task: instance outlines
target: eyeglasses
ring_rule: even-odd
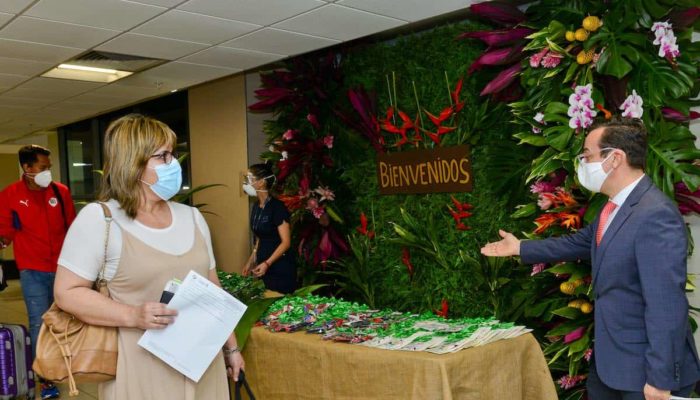
[[[590,153],[586,154],[582,153],[577,156],[576,157],[579,162],[587,162],[588,157],[592,156],[591,155]],[[617,148],[607,147],[599,150],[599,153],[602,158],[603,154],[602,153],[612,150],[617,150]]]
[[[167,151],[163,151],[163,152],[156,154],[153,155],[149,158],[157,158],[161,160],[164,164],[169,164],[171,163],[173,159],[177,159],[178,158],[178,154],[174,152]]]

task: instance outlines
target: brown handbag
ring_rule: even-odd
[[[69,382],[69,396],[77,396],[79,392],[75,382],[103,382],[115,379],[116,373],[118,348],[117,339],[117,327],[111,327],[92,325],[83,322],[71,314],[64,312],[54,302],[49,309],[42,317],[43,321],[37,341],[36,356],[33,365],[34,372],[47,380],[55,382]],[[93,288],[103,295],[109,297],[109,293],[104,278],[110,227],[112,219],[111,213],[105,204],[99,203],[103,208],[106,224],[103,264]]]

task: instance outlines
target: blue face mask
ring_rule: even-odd
[[[161,164],[153,168],[149,167],[155,170],[158,179],[155,183],[151,184],[144,181],[158,197],[166,201],[170,199],[178,193],[182,184],[182,172],[181,167],[177,159],[173,158],[170,164]]]

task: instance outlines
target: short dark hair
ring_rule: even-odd
[[[644,170],[646,164],[647,148],[647,132],[643,122],[639,119],[625,118],[616,116],[609,120],[603,120],[596,122],[589,128],[589,132],[599,128],[605,128],[599,140],[599,146],[601,149],[606,148],[613,148],[621,150],[625,152],[629,166],[633,168]]]
[[[27,145],[22,147],[18,152],[19,159],[20,165],[28,164],[29,167],[32,167],[34,163],[38,161],[38,155],[48,156],[51,154],[50,150],[38,145],[32,145]]]
[[[265,163],[261,163],[252,165],[248,168],[253,175],[257,179],[264,179],[266,183],[266,187],[269,189],[272,189],[275,182],[276,178],[273,173],[271,166]]]

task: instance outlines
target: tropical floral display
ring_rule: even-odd
[[[484,87],[485,94],[493,94],[492,86],[504,91],[507,85],[519,85],[523,95],[509,104],[515,120],[516,137],[522,146],[539,148],[538,154],[530,166],[527,179],[532,193],[531,202],[520,206],[512,217],[533,221],[534,226],[527,238],[540,238],[571,233],[593,220],[606,198],[586,192],[575,179],[576,156],[582,151],[585,130],[598,118],[610,119],[614,114],[643,120],[648,130],[649,151],[646,172],[665,193],[676,200],[682,213],[696,212],[700,169],[694,163],[700,156],[687,122],[699,115],[689,110],[698,94],[699,45],[691,43],[692,24],[700,14],[700,8],[691,2],[639,1],[622,2],[576,1],[545,1],[534,4],[524,12],[502,3],[490,3],[471,6],[472,13],[506,26],[511,38],[517,37],[519,41],[493,41],[493,37],[503,37],[499,30],[470,32],[460,37],[481,39],[490,45],[485,54],[507,44],[512,49],[522,49],[518,66],[518,76],[511,81],[511,73],[506,69]],[[544,350],[564,399],[580,399],[584,396],[586,373],[592,350],[592,315],[594,311],[589,264],[580,262],[526,266],[530,280],[522,282],[511,308],[513,318],[518,318],[539,329]]]
[[[594,305],[589,263],[573,262],[519,266],[516,260],[481,257],[479,247],[496,236],[499,228],[535,239],[572,233],[591,222],[606,200],[602,195],[589,193],[578,184],[575,170],[586,132],[596,120],[617,116],[642,119],[648,131],[649,151],[646,173],[686,214],[700,211],[700,168],[695,162],[700,156],[688,124],[700,115],[690,109],[698,104],[700,45],[690,40],[700,9],[691,1],[639,0],[615,2],[566,0],[544,0],[519,8],[501,1],[471,5],[468,21],[446,24],[385,42],[363,43],[328,53],[316,53],[287,61],[279,69],[264,73],[260,99],[251,109],[273,113],[265,128],[271,150],[261,156],[275,165],[282,199],[293,214],[292,237],[299,254],[304,284],[326,283],[325,291],[381,309],[427,313],[452,318],[492,317],[532,327],[542,346],[563,399],[583,399],[588,363],[592,356]],[[379,196],[376,172],[377,154],[470,144],[474,190],[469,193]]]

